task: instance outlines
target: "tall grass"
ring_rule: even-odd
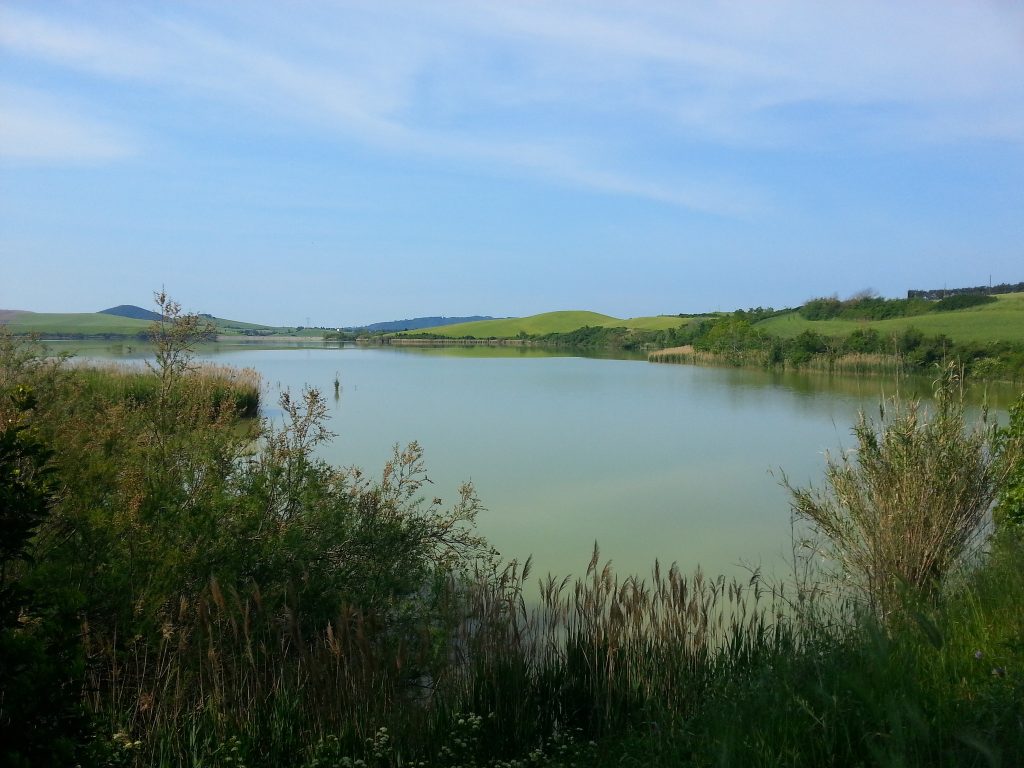
[[[1009,546],[986,568],[953,585],[939,608],[923,606],[886,625],[841,606],[820,604],[812,611],[798,609],[754,579],[747,583],[656,569],[651,582],[618,578],[594,559],[584,579],[542,579],[540,601],[531,607],[524,597],[528,566],[479,573],[470,582],[448,582],[434,621],[419,625],[419,642],[382,633],[381,617],[345,607],[322,632],[300,638],[288,611],[268,616],[256,592],[243,597],[211,583],[196,606],[184,606],[156,652],[130,658],[106,683],[105,706],[120,743],[143,742],[129,751],[137,765],[346,765],[344,758],[381,766],[618,765],[1012,765],[1024,755],[1023,617],[1018,607],[1024,593],[1020,543]]]
[[[246,418],[255,418],[259,413],[261,378],[258,372],[250,368],[241,369],[229,366],[204,363],[194,365],[190,379],[195,395],[205,397],[214,411],[227,404],[237,414]],[[100,363],[90,362],[76,365],[73,369],[79,384],[87,393],[104,396],[112,401],[129,401],[139,405],[150,402],[160,394],[160,380],[157,374],[148,368],[122,363]]]
[[[909,372],[910,368],[900,355],[856,353],[834,355],[826,354],[814,354],[797,364],[783,360],[773,361],[769,351],[761,349],[738,350],[728,353],[697,350],[690,346],[653,351],[648,356],[649,362],[718,366],[725,365],[766,367],[773,366],[809,371],[850,374],[901,374]]]
[[[698,712],[723,669],[739,667],[791,641],[778,604],[755,576],[748,584],[656,567],[650,583],[630,576],[620,582],[595,550],[585,578],[543,581],[539,602],[529,606],[525,594],[530,565],[478,570],[471,578],[441,581],[434,613],[398,637],[381,616],[345,605],[322,631],[303,637],[289,603],[270,613],[255,588],[244,594],[211,581],[197,601],[168,606],[156,647],[140,644],[125,654],[88,642],[91,657],[109,659],[90,679],[93,708],[108,720],[110,730],[138,742],[139,762],[157,760],[159,753],[186,755],[197,738],[208,754],[238,737],[248,760],[267,765],[299,764],[328,739],[341,754],[366,758],[367,741],[385,727],[392,744],[386,765],[413,758],[439,759],[469,712],[481,715],[474,730],[474,759],[513,757],[554,738],[577,734],[581,742],[635,729],[666,728]]]

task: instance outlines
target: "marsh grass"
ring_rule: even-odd
[[[912,369],[900,355],[864,353],[830,354],[817,354],[811,355],[797,363],[780,358],[774,359],[769,349],[742,349],[729,352],[718,352],[695,349],[690,346],[656,351],[648,355],[649,362],[719,366],[724,365],[766,367],[778,366],[785,369],[846,374],[864,374],[897,375],[909,373]]]
[[[128,654],[90,646],[90,656],[111,661],[91,683],[95,711],[105,713],[111,732],[127,734],[143,763],[165,753],[181,757],[200,744],[207,755],[236,737],[247,762],[265,765],[301,764],[329,741],[336,753],[367,760],[381,727],[389,733],[386,766],[413,759],[487,761],[522,757],[527,746],[589,751],[587,742],[627,731],[666,728],[699,712],[723,669],[744,667],[786,641],[778,605],[756,576],[748,582],[684,575],[674,566],[665,571],[656,565],[650,582],[631,577],[619,580],[595,549],[584,579],[543,579],[539,601],[529,605],[524,594],[530,566],[481,567],[470,577],[443,580],[432,616],[400,637],[386,618],[347,606],[321,631],[303,637],[289,605],[269,614],[257,590],[242,594],[211,581],[194,604],[182,600],[165,614],[158,645],[131,645]],[[473,716],[471,733],[455,738]]]
[[[756,576],[746,583],[656,568],[650,582],[618,578],[594,556],[584,579],[542,579],[540,600],[532,605],[524,596],[528,565],[479,572],[467,582],[448,582],[433,620],[420,626],[423,638],[435,632],[440,643],[399,641],[382,630],[379,618],[347,608],[322,632],[299,638],[287,612],[264,616],[256,594],[244,598],[209,585],[185,635],[169,631],[155,666],[162,689],[154,696],[132,685],[115,699],[135,717],[111,726],[143,743],[133,751],[136,765],[335,765],[550,766],[573,765],[1011,765],[1024,755],[1024,676],[1024,619],[1018,607],[1024,595],[1020,542],[1003,545],[983,570],[966,574],[949,587],[941,605],[918,604],[885,625],[856,604],[804,604],[769,589]],[[137,672],[153,662],[138,658]]]
[[[254,418],[258,415],[262,382],[259,373],[250,368],[241,369],[229,366],[206,363],[193,365],[189,383],[192,396],[205,398],[214,412],[226,405],[237,415],[247,418]],[[103,363],[87,362],[71,367],[80,385],[88,394],[102,396],[112,401],[130,402],[136,405],[144,405],[159,397],[161,384],[159,376],[149,368],[123,363]]]

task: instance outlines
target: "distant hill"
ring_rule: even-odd
[[[56,339],[65,338],[148,338],[152,322],[161,320],[160,314],[132,305],[121,305],[100,312],[90,313],[41,313],[13,310],[0,310],[0,324],[9,332],[16,335],[37,334],[44,338]],[[218,318],[208,314],[200,315],[212,324],[217,334],[225,335],[266,336],[306,336],[314,338],[322,335],[322,329],[307,329],[295,327],[277,327]]]
[[[114,307],[106,309],[100,311],[101,314],[106,314],[135,319],[150,321],[159,321],[162,319],[160,314],[134,305],[119,305]]]
[[[494,319],[490,316],[470,316],[466,317],[426,317],[375,323],[362,328],[369,331],[395,332],[451,325],[455,324]]]
[[[11,334],[18,335],[37,334],[44,338],[88,338],[145,337],[150,325],[149,321],[103,313],[39,313],[26,311],[11,313],[7,311],[0,321]]]

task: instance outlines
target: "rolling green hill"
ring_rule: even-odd
[[[89,313],[42,313],[23,311],[0,310],[0,325],[14,335],[38,334],[43,337],[76,337],[139,336],[147,333],[151,325],[149,320],[131,318],[105,312]],[[318,337],[324,332],[317,329],[300,329],[289,327],[277,327],[218,318],[211,315],[201,316],[212,324],[218,334],[229,335],[251,334],[265,336],[300,335]]]
[[[147,321],[101,313],[40,313],[20,312],[0,321],[1,325],[13,334],[32,334],[63,336],[77,335],[88,336],[97,336],[114,335],[133,336],[146,332],[151,323]]]
[[[554,333],[568,333],[587,326],[608,328],[623,327],[638,330],[663,330],[678,327],[686,323],[687,319],[674,316],[643,317],[623,320],[599,313],[584,311],[557,311],[520,318],[511,318],[481,321],[428,328],[413,332],[407,332],[398,335],[411,335],[424,333],[447,338],[513,338],[522,333],[533,336]]]
[[[996,295],[997,302],[955,311],[930,313],[909,317],[880,320],[806,320],[795,311],[776,316],[760,322],[755,327],[768,333],[790,339],[807,329],[828,336],[845,336],[857,329],[872,328],[884,335],[901,332],[912,326],[928,336],[943,334],[957,342],[978,342],[1001,341],[1024,342],[1024,293]]]

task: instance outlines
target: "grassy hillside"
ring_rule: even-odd
[[[47,313],[21,312],[1,322],[12,334],[24,334],[35,333],[43,335],[136,335],[145,332],[151,324],[147,321],[101,313]]]
[[[15,335],[38,334],[44,337],[101,336],[135,336],[147,333],[151,324],[150,320],[135,319],[107,313],[41,313],[22,311],[0,310],[0,325]],[[317,329],[299,329],[291,327],[277,327],[231,320],[205,315],[203,317],[212,324],[218,334],[231,335],[241,335],[247,332],[270,336],[290,335],[320,337],[324,331]]]
[[[757,329],[786,338],[791,338],[806,330],[830,336],[844,336],[857,329],[872,328],[884,335],[901,332],[912,326],[928,336],[943,334],[955,341],[964,343],[998,341],[1024,342],[1024,293],[998,295],[995,303],[955,311],[931,313],[910,317],[874,321],[862,320],[806,320],[795,311],[767,319],[757,324]]]
[[[678,327],[688,321],[683,318],[672,316],[643,317],[623,320],[599,313],[584,311],[557,311],[520,318],[509,318],[457,324],[423,329],[412,333],[427,333],[438,336],[453,338],[511,338],[523,333],[530,335],[543,335],[553,333],[568,333],[587,326],[608,328],[623,327],[639,330],[664,330]]]

